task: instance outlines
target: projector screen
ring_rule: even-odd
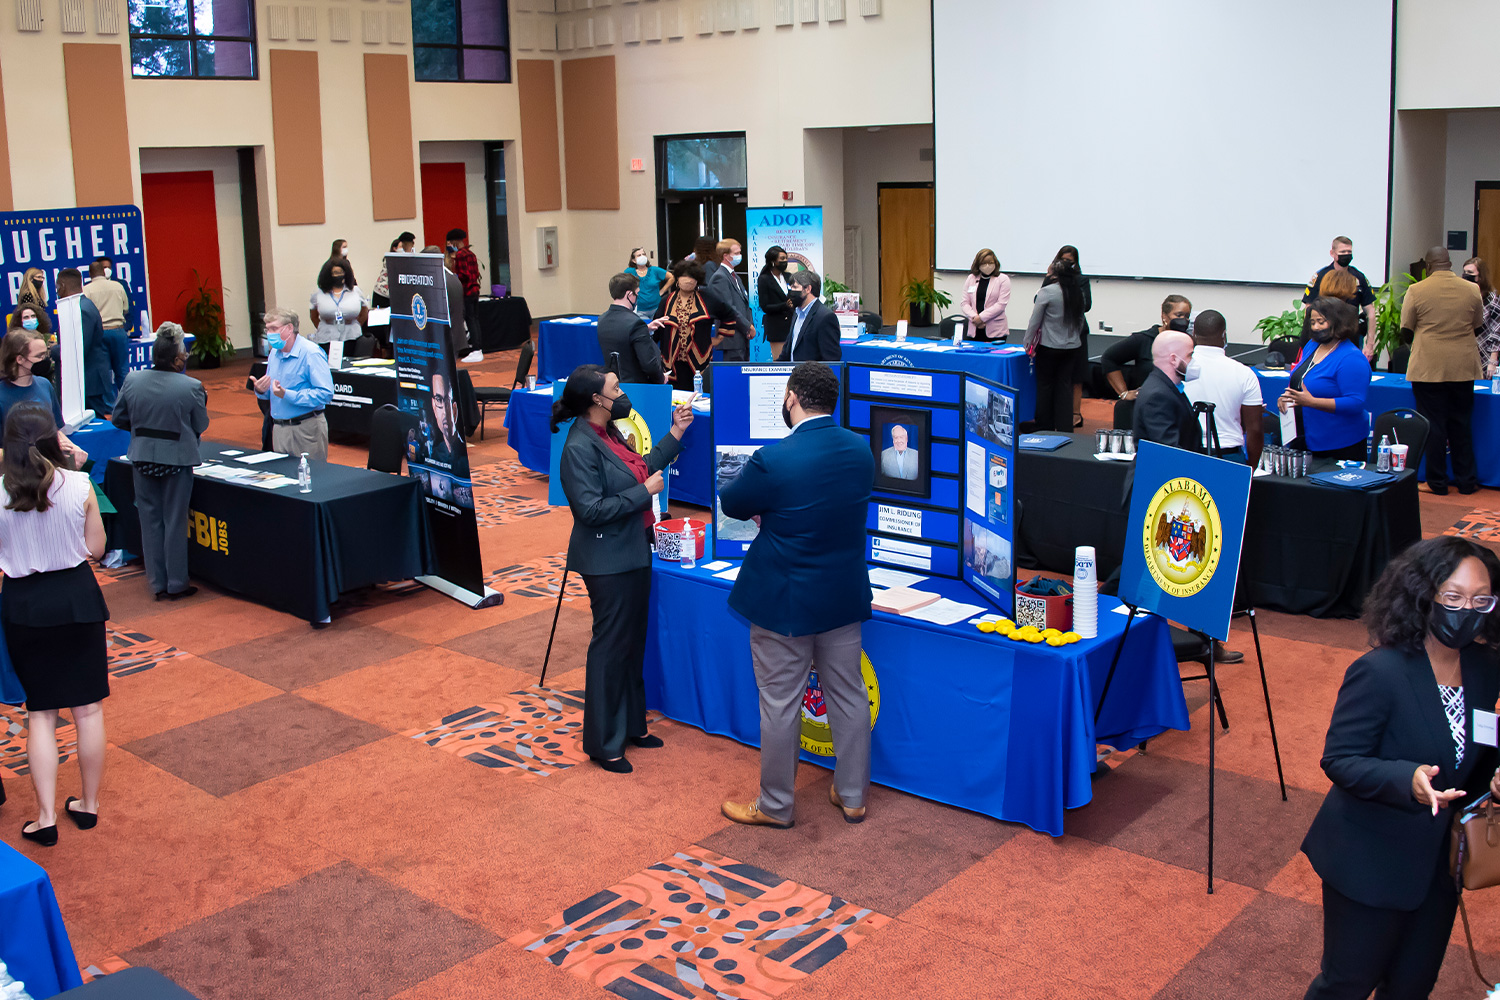
[[[1005,272],[1043,272],[1062,244],[1076,244],[1087,275],[1278,283],[1304,282],[1327,258],[1333,236],[1352,237],[1356,261],[1374,283],[1384,281],[1387,231],[1393,0],[1071,0],[933,0],[936,259],[941,270],[968,270],[979,247],[994,248]]]

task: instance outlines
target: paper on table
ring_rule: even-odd
[[[245,454],[245,452],[241,450],[224,450],[219,453],[223,456],[237,456]]]
[[[868,572],[870,581],[873,585],[884,588],[909,587],[926,581],[928,577],[903,572],[885,568],[871,567]]]
[[[1286,411],[1280,414],[1279,420],[1280,424],[1281,438],[1284,445],[1291,442],[1297,437],[1296,420],[1296,407],[1288,406]]]
[[[718,578],[732,581],[736,580],[741,567],[735,566],[730,569],[714,574],[715,578]]]
[[[263,452],[235,458],[236,461],[248,464],[258,464],[277,459],[290,457],[286,454],[273,452]]]
[[[706,570],[717,572],[728,568],[732,565],[729,561],[723,560],[718,560],[705,564],[702,568]]]
[[[984,610],[981,606],[962,603],[945,598],[939,600],[918,609],[904,613],[903,617],[921,620],[943,625],[952,625],[969,618],[976,612]]]

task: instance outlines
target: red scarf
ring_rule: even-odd
[[[648,468],[644,459],[623,442],[608,424],[602,427],[584,418],[591,429],[597,433],[613,453],[625,463],[635,477],[638,483],[644,484],[649,476]],[[643,516],[647,531],[653,530],[655,522],[653,511],[649,505]]]

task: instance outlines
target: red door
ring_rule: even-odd
[[[221,308],[223,304],[213,171],[189,171],[185,172],[145,173],[141,175],[143,220],[148,259],[147,266],[151,321],[154,327],[164,321],[183,322],[186,301],[197,291],[200,281],[210,287]]]
[[[425,244],[444,247],[448,230],[459,228],[468,231],[467,214],[466,173],[464,163],[421,163],[422,206]]]

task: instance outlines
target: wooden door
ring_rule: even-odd
[[[1500,182],[1480,182],[1476,187],[1475,254],[1489,263],[1492,282],[1500,265]],[[1455,259],[1455,270],[1460,262]]]
[[[879,257],[879,304],[884,324],[891,325],[909,314],[902,308],[901,288],[913,278],[930,279],[932,275],[934,247],[933,225],[934,215],[933,189],[931,185],[881,185],[878,189]]]

